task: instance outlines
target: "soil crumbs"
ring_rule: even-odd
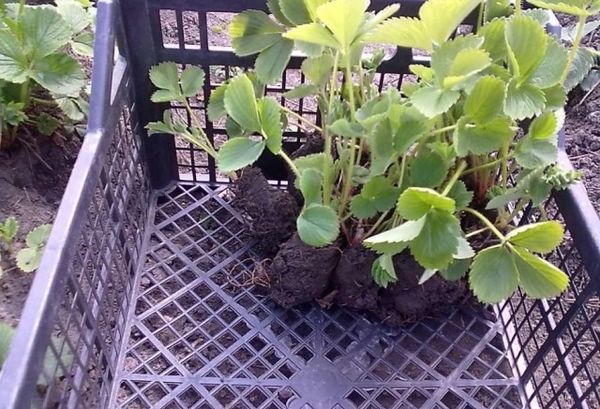
[[[13,326],[17,325],[34,276],[34,273],[25,273],[15,268],[14,256],[23,245],[28,232],[39,225],[52,223],[59,205],[81,143],[75,139],[56,143],[49,138],[40,136],[32,139],[36,142],[28,142],[30,146],[21,145],[10,151],[0,151],[0,222],[11,216],[16,217],[20,224],[17,236],[9,252],[3,245],[0,264],[5,273],[0,278],[0,321]]]

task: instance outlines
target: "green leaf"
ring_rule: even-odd
[[[281,26],[269,18],[267,14],[261,11],[253,10],[248,10],[234,16],[229,28],[230,35],[232,39],[232,45],[235,51],[238,56],[246,56],[258,53],[270,47],[281,39],[281,35],[284,30]]]
[[[370,2],[363,0],[332,0],[320,6],[317,10],[317,15],[321,22],[331,31],[338,42],[342,45],[343,49],[348,49],[355,39],[365,19],[365,12]]]
[[[274,154],[279,154],[282,149],[282,143],[283,131],[281,123],[281,111],[278,104],[274,99],[265,97],[258,101],[258,107],[259,119],[262,129],[262,133],[266,140],[266,147]]]
[[[386,289],[389,284],[397,281],[397,277],[393,263],[392,255],[387,254],[383,254],[374,261],[372,268],[372,272],[373,278],[376,284]]]
[[[519,87],[514,80],[508,84],[504,110],[507,115],[514,119],[521,120],[538,115],[544,110],[546,100],[544,93],[542,90],[530,84],[524,84]]]
[[[87,11],[78,1],[58,1],[56,9],[63,19],[69,28],[72,34],[75,35],[87,28],[90,24],[90,19]]]
[[[0,367],[3,364],[8,356],[8,352],[9,352],[12,340],[16,331],[15,329],[6,323],[0,322]]]
[[[303,242],[314,247],[321,247],[333,243],[339,235],[339,221],[334,210],[329,207],[316,204],[312,204],[305,208],[301,213],[297,220],[297,227],[298,233]]]
[[[23,45],[31,61],[35,61],[39,59],[50,55],[66,45],[69,41],[71,37],[71,32],[68,26],[58,12],[56,8],[49,6],[28,6],[21,17],[20,24],[20,28],[23,33]]]
[[[413,255],[420,265],[428,269],[445,269],[450,265],[458,248],[461,231],[459,222],[457,218],[447,211],[433,208],[426,216],[424,225],[420,233],[416,238],[412,240],[409,246]]]
[[[530,253],[526,249],[515,248],[515,253],[514,257],[516,266],[519,272],[520,278],[520,286],[530,298],[548,298],[558,296],[567,289],[569,282],[568,276],[563,272],[547,261]]]
[[[433,81],[433,75],[434,73],[431,67],[426,66],[419,64],[410,64],[409,67],[410,71],[421,79],[425,82],[428,83],[432,83]]]
[[[367,247],[381,253],[385,253],[390,247],[385,245],[396,244],[400,244],[404,247],[411,241],[415,239],[422,231],[426,219],[425,215],[417,220],[410,220],[405,222],[399,226],[366,239],[363,243]]]
[[[36,248],[25,248],[20,250],[17,254],[16,259],[16,263],[18,268],[27,273],[34,272],[39,267],[43,253],[43,250]]]
[[[538,7],[548,9],[556,12],[569,14],[577,16],[586,16],[590,14],[586,10],[587,0],[567,0],[563,1],[559,0],[528,0],[529,3]]]
[[[506,19],[495,19],[481,27],[477,35],[483,36],[484,42],[482,47],[489,53],[492,61],[504,60],[507,53],[507,46],[505,38],[505,31]]]
[[[53,116],[46,113],[47,112],[41,112],[35,119],[36,126],[39,132],[44,135],[50,136],[57,130],[60,125],[60,121]]]
[[[397,209],[402,217],[409,220],[415,220],[419,219],[428,213],[432,209],[437,209],[452,214],[455,210],[455,203],[453,199],[446,197],[431,189],[416,187],[410,187],[403,192],[398,200]]]
[[[546,101],[546,109],[563,109],[566,104],[567,96],[564,88],[560,85],[556,85],[556,86],[548,88],[542,90],[544,94]]]
[[[421,48],[429,51],[433,50],[434,45],[442,45],[470,13],[476,7],[480,4],[481,0],[450,1],[446,0],[429,0],[422,5],[419,12],[420,20],[404,17],[391,19],[384,22],[376,28],[367,41],[376,42],[391,43],[401,47],[416,48]]]
[[[515,158],[520,165],[528,169],[543,167],[556,163],[558,156],[558,148],[552,143],[545,140],[534,139],[530,137],[526,137],[518,143],[515,152]]]
[[[546,221],[537,223],[521,226],[506,235],[506,240],[513,244],[527,249],[534,252],[541,253],[547,253],[552,251],[557,248],[562,241],[564,234],[563,226],[558,221]]]
[[[473,199],[474,195],[472,191],[467,190],[465,183],[462,181],[457,181],[448,193],[448,197],[455,201],[455,205],[457,210],[461,210],[469,206]]]
[[[341,49],[341,45],[330,32],[328,29],[317,23],[310,23],[308,24],[300,25],[286,32],[283,36],[288,39],[299,41],[301,41],[312,44],[316,44],[337,49]]]
[[[217,121],[221,118],[227,115],[224,98],[225,98],[225,92],[227,88],[228,84],[224,83],[211,92],[208,105],[207,110],[208,119],[213,122]]]
[[[314,169],[320,171],[324,170],[324,162],[328,161],[330,165],[334,165],[333,164],[331,156],[327,156],[323,153],[317,153],[299,157],[293,161],[298,170],[301,172],[306,169]]]
[[[393,144],[395,153],[403,154],[429,130],[431,125],[427,118],[417,109],[411,106],[394,104],[390,109],[389,116],[394,136]]]
[[[444,90],[433,87],[424,87],[414,92],[411,98],[411,102],[421,113],[430,118],[437,116],[446,112],[457,102],[460,96],[460,92],[451,90]]]
[[[311,22],[312,21],[309,10],[306,5],[305,0],[279,0],[281,10],[286,19],[290,21],[294,25],[299,25]]]
[[[469,277],[470,288],[481,302],[492,304],[499,302],[511,296],[517,288],[519,281],[519,274],[515,265],[512,254],[503,246],[499,245],[487,248],[479,253],[475,258],[471,266]]]
[[[267,6],[269,10],[278,21],[283,24],[287,26],[293,26],[293,23],[287,19],[287,18],[283,13],[281,9],[280,2],[279,0],[267,0]]]
[[[356,123],[352,123],[344,118],[342,118],[337,120],[327,128],[330,132],[336,135],[349,138],[353,138],[360,137],[364,136],[364,130],[360,124]]]
[[[4,222],[0,226],[0,236],[6,243],[10,245],[13,241],[18,231],[19,225],[18,221],[15,217],[11,216],[11,217],[6,218]]]
[[[486,154],[497,150],[510,141],[514,133],[512,129],[510,120],[501,116],[481,124],[469,123],[468,118],[463,117],[458,122],[458,126],[454,133],[455,148],[458,156],[463,157],[469,153],[478,154]]]
[[[310,168],[303,171],[302,172],[299,179],[299,188],[302,193],[306,207],[313,204],[322,204],[322,176],[320,171]]]
[[[282,97],[289,99],[300,99],[317,94],[318,88],[311,84],[301,84],[293,89],[284,93]]]
[[[184,97],[191,97],[197,95],[203,87],[205,79],[205,74],[203,70],[199,67],[191,65],[185,68],[181,76],[181,89]]]
[[[418,285],[422,285],[434,276],[440,270],[436,269],[426,269],[421,276],[418,282]]]
[[[544,140],[549,139],[557,135],[560,129],[559,128],[557,119],[555,113],[551,111],[547,111],[542,114],[534,119],[530,125],[528,134],[535,139],[540,139]]]
[[[265,84],[269,84],[281,78],[286,67],[290,60],[294,45],[294,42],[283,38],[281,38],[271,46],[260,53],[255,63],[255,68],[258,79]]]
[[[456,259],[461,260],[466,259],[470,259],[474,257],[476,253],[470,245],[466,238],[460,236],[458,239],[458,247],[456,253],[452,256]]]
[[[225,142],[218,152],[218,166],[220,171],[226,173],[238,170],[255,162],[260,156],[264,150],[265,146],[265,141],[263,140],[257,141],[243,137],[236,137]]]
[[[52,228],[52,224],[45,224],[37,227],[33,229],[27,234],[26,239],[26,243],[28,247],[33,248],[42,249],[46,244],[49,238]]]
[[[78,61],[66,54],[51,54],[36,61],[33,70],[31,74],[31,78],[52,93],[72,96],[79,95],[85,84],[85,76]]]
[[[434,188],[439,186],[446,178],[448,169],[448,165],[441,156],[434,152],[428,151],[421,151],[410,163],[409,171],[410,181],[413,186],[420,187]]]
[[[179,78],[177,63],[169,62],[164,62],[152,67],[149,72],[149,77],[153,85],[157,88],[170,91],[176,95],[180,93]]]
[[[468,259],[455,259],[446,270],[440,270],[440,275],[447,280],[452,281],[457,281],[464,277],[470,265],[471,261]]]
[[[548,44],[548,38],[542,26],[534,19],[528,16],[522,15],[516,15],[507,20],[505,31],[505,36],[508,48],[511,64],[515,74],[523,82],[530,78],[541,63],[544,58]]]
[[[446,77],[443,80],[442,84],[444,89],[450,89],[458,85],[468,78],[484,70],[491,64],[491,60],[489,54],[483,50],[467,49],[459,52],[450,67]]]
[[[370,167],[372,175],[379,175],[384,173],[398,155],[394,149],[389,148],[394,145],[394,135],[391,124],[389,119],[385,119],[375,126],[369,142],[371,160]]]
[[[500,79],[493,76],[484,76],[477,82],[465,100],[464,109],[464,113],[478,123],[485,123],[491,121],[501,113],[503,109],[505,97],[505,83]]]
[[[438,85],[442,86],[442,81],[447,77],[453,75],[452,73],[453,66],[458,59],[468,64],[468,58],[466,61],[464,57],[459,58],[459,56],[465,52],[480,51],[479,49],[483,43],[484,39],[475,35],[468,35],[466,36],[460,36],[448,41],[436,48],[434,50],[431,57],[431,67]]]
[[[74,98],[67,96],[59,96],[53,95],[53,99],[64,114],[71,120],[79,122],[84,120],[89,108],[80,98]]]
[[[301,69],[309,82],[315,86],[320,87],[326,83],[332,73],[334,65],[334,58],[329,54],[324,54],[318,57],[307,58],[302,62]]]
[[[383,176],[375,176],[366,183],[363,187],[360,194],[356,196],[351,202],[351,209],[353,214],[359,218],[366,219],[374,216],[379,212],[383,212],[393,208],[398,198],[399,190],[391,184],[387,178]]]
[[[563,73],[566,68],[568,61],[568,50],[555,39],[551,37],[548,37],[548,45],[544,59],[532,75],[530,79],[530,82],[540,88],[548,88],[559,84]]]
[[[18,38],[11,32],[7,29],[2,29],[0,32],[0,79],[16,83],[22,83],[28,80],[31,72],[28,59],[23,48]]]
[[[251,132],[255,132],[261,130],[260,121],[258,115],[258,110],[253,83],[245,74],[233,78],[225,91],[224,102],[227,113],[231,117],[243,128]]]
[[[590,70],[595,64],[595,55],[593,51],[585,47],[580,47],[577,51],[575,57],[564,85],[565,89],[569,91],[576,87],[588,74]]]

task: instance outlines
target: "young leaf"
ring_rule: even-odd
[[[342,45],[343,49],[348,49],[355,39],[364,21],[365,12],[370,2],[363,0],[332,0],[320,6],[317,10],[317,15],[321,22],[331,31],[338,42]]]
[[[262,83],[267,84],[271,83],[282,77],[284,71],[290,60],[294,45],[294,42],[284,38],[280,38],[279,40],[269,47],[261,52],[257,58],[255,64],[255,70],[258,78]]]
[[[595,55],[593,51],[585,47],[580,47],[577,51],[575,57],[564,85],[565,89],[569,91],[576,87],[587,75],[595,63]]]
[[[334,64],[334,58],[329,54],[324,54],[318,57],[308,58],[302,62],[301,69],[309,82],[315,86],[319,87],[325,84],[328,80],[332,72]]]
[[[519,281],[519,274],[515,265],[512,254],[504,246],[499,245],[487,248],[479,253],[475,258],[471,266],[471,271],[469,275],[470,288],[480,301],[485,303],[492,304],[499,302],[511,296],[517,288]]]
[[[380,253],[386,253],[385,249],[389,249],[389,244],[400,244],[404,247],[421,233],[425,222],[426,216],[414,221],[410,220],[394,228],[378,234],[367,239],[363,242],[365,246]]]
[[[440,155],[434,152],[428,151],[422,151],[410,163],[409,171],[410,179],[412,185],[418,187],[437,188],[446,178],[448,169],[448,165]]]
[[[411,97],[411,101],[413,104],[421,113],[430,118],[437,116],[446,112],[457,102],[460,96],[460,92],[452,90],[445,90],[433,87],[428,87],[426,86],[416,91]]]
[[[433,50],[433,46],[443,44],[472,10],[480,4],[481,0],[465,0],[461,1],[449,0],[429,0],[422,5],[419,12],[420,20],[404,17],[391,19],[380,24],[368,38],[368,42],[378,42],[391,43],[401,47],[416,48],[421,48],[429,51]]]
[[[40,133],[46,136],[51,136],[58,128],[61,125],[59,120],[55,117],[45,112],[41,112],[35,119],[36,127]]]
[[[390,107],[389,113],[389,117],[394,137],[393,143],[394,151],[400,155],[403,154],[429,130],[431,126],[430,122],[419,110],[414,107],[403,105],[395,104]]]
[[[273,98],[265,98],[260,99],[257,106],[258,108],[259,118],[262,130],[262,133],[266,140],[266,147],[274,154],[279,154],[282,149],[282,140],[283,132],[281,122],[281,112],[278,104]]]
[[[470,265],[471,261],[468,259],[455,259],[450,265],[447,269],[441,270],[439,272],[441,276],[447,280],[451,281],[455,281],[459,280],[464,276],[468,269]]]
[[[547,111],[542,114],[533,120],[530,125],[528,134],[534,139],[546,140],[551,138],[555,136],[559,131],[558,121],[554,112],[550,111]]]
[[[546,101],[544,93],[542,90],[530,84],[524,84],[519,87],[513,79],[508,85],[506,98],[505,102],[504,111],[507,115],[514,119],[521,120],[538,115],[543,111]]]
[[[313,204],[322,204],[322,177],[320,171],[313,169],[309,168],[304,170],[301,174],[299,180],[299,188],[302,193],[304,200],[305,205],[309,206]]]
[[[455,150],[459,157],[465,157],[468,153],[479,154],[486,154],[494,151],[500,148],[511,139],[514,133],[510,126],[511,122],[505,117],[500,116],[488,122],[480,124],[469,123],[469,118],[464,117],[459,119],[454,135]]]
[[[364,130],[360,124],[356,123],[352,123],[344,118],[342,118],[337,120],[329,126],[329,131],[334,134],[339,136],[351,138],[356,137],[360,137],[364,136]]]
[[[522,226],[510,232],[506,238],[510,243],[527,249],[534,252],[541,253],[547,253],[552,251],[561,243],[564,234],[564,230],[561,224],[556,221],[546,221]]]
[[[444,89],[452,89],[470,77],[484,70],[492,63],[488,53],[483,50],[469,49],[465,50],[461,50],[451,64],[447,74],[443,79],[442,85]]]
[[[16,260],[17,267],[24,272],[28,273],[33,272],[39,267],[43,253],[43,250],[36,248],[24,248],[17,253]]]
[[[477,82],[465,100],[464,109],[464,113],[478,123],[485,123],[490,121],[496,117],[502,112],[505,98],[505,83],[500,79],[493,76],[484,76]]]
[[[38,249],[43,249],[47,242],[51,232],[52,228],[52,224],[45,224],[37,227],[32,230],[27,234],[26,239],[26,243],[28,247]]]
[[[299,236],[306,244],[316,247],[321,247],[333,243],[339,234],[339,221],[334,210],[329,207],[317,204],[311,204],[302,211],[297,220],[297,228]]]
[[[6,219],[0,226],[0,238],[6,243],[10,245],[14,240],[18,231],[19,226],[19,222],[15,217],[11,216]]]
[[[212,122],[216,122],[221,118],[227,115],[224,98],[225,98],[225,92],[227,88],[228,84],[224,83],[211,92],[207,109],[208,119]]]
[[[225,92],[224,99],[224,103],[227,113],[231,117],[243,128],[251,132],[255,132],[261,129],[254,89],[252,82],[247,75],[240,75],[231,80]]]
[[[235,137],[225,142],[218,152],[218,166],[220,171],[226,173],[238,170],[255,162],[260,156],[264,150],[265,146],[265,141],[263,140],[257,141],[243,137]]]
[[[283,36],[288,39],[305,42],[307,43],[320,45],[337,49],[341,49],[341,45],[331,33],[331,32],[321,25],[317,23],[310,23],[308,24],[300,25],[286,32]]]
[[[451,214],[455,212],[455,203],[453,199],[446,197],[431,189],[415,187],[410,187],[403,192],[398,200],[397,209],[402,217],[409,220],[415,220],[419,219],[428,213],[432,209],[442,210]]]
[[[453,215],[447,211],[436,209],[431,209],[427,215],[422,229],[420,233],[416,238],[412,240],[409,246],[414,257],[423,267],[430,269],[442,269],[447,268],[452,261],[458,248],[461,231],[458,219]]]
[[[530,253],[526,249],[515,248],[514,260],[520,276],[520,286],[530,298],[548,298],[558,296],[567,289],[569,282],[568,276],[563,272],[547,261]]]
[[[465,183],[461,181],[457,181],[452,188],[448,194],[448,197],[454,200],[457,210],[461,210],[469,206],[473,199],[474,195],[472,191],[467,190]]]
[[[383,254],[375,260],[372,266],[372,273],[375,283],[381,287],[386,288],[389,284],[397,281],[397,277],[393,263],[392,256],[388,254]]]
[[[484,42],[482,48],[486,50],[489,53],[492,60],[496,61],[505,59],[507,52],[507,47],[505,39],[505,31],[506,19],[495,19],[481,27],[478,34],[484,38]]]
[[[383,176],[376,176],[369,180],[363,187],[360,194],[356,196],[351,203],[351,209],[353,214],[359,218],[366,219],[374,216],[379,212],[383,212],[392,208],[398,199],[399,190],[395,187]]]
[[[247,10],[235,16],[232,21],[229,27],[230,35],[232,39],[232,45],[235,51],[238,56],[246,56],[258,53],[268,48],[281,39],[281,35],[284,29],[272,20],[271,20],[267,14],[261,11],[253,10]]]
[[[505,36],[508,48],[511,63],[515,76],[520,79],[521,83],[528,80],[542,62],[545,55],[548,41],[548,37],[539,23],[532,18],[524,15],[515,15],[507,21],[505,31]]]
[[[204,84],[205,76],[204,71],[199,67],[190,65],[183,70],[181,77],[181,89],[184,97],[192,97],[196,95],[200,91]]]
[[[558,148],[552,143],[546,140],[534,139],[531,137],[527,137],[519,141],[515,150],[515,158],[520,165],[528,169],[534,169],[540,167],[544,167],[556,163],[558,156]]]

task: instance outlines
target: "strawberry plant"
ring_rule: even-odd
[[[511,296],[519,287],[532,298],[554,297],[566,289],[569,277],[543,258],[562,242],[563,226],[552,219],[515,227],[514,220],[529,204],[541,210],[552,189],[563,189],[579,179],[578,173],[562,171],[557,164],[557,137],[563,123],[566,92],[582,54],[580,44],[587,19],[600,10],[598,1],[531,0],[539,9],[523,10],[517,1],[514,8],[505,0],[429,0],[423,3],[417,18],[394,17],[400,6],[393,4],[376,13],[368,11],[369,1],[343,0],[296,1],[268,0],[269,14],[252,9],[235,16],[229,30],[238,56],[257,55],[254,70],[236,76],[212,92],[207,112],[212,122],[224,118],[230,139],[217,151],[208,140],[196,118],[190,126],[166,113],[163,121],[148,124],[149,132],[179,135],[215,156],[221,171],[230,174],[254,163],[267,150],[280,157],[288,166],[303,197],[303,208],[297,220],[297,233],[308,246],[324,247],[342,239],[347,246],[361,243],[379,255],[371,268],[375,282],[384,287],[398,280],[392,259],[407,250],[424,269],[421,284],[437,274],[450,281],[466,277],[473,292],[482,302],[493,303]],[[372,81],[383,54],[367,55],[367,45],[408,47],[430,54],[429,63],[409,66],[418,81],[396,89],[379,90]],[[280,79],[295,49],[305,55],[301,70],[308,82],[286,93],[287,99],[315,97],[323,124],[314,124],[265,95],[265,85]],[[198,67],[189,67],[180,73],[175,63],[163,63],[151,70],[151,81],[160,89],[152,96],[155,102],[176,101],[183,104],[194,118],[186,99],[200,90],[204,80]],[[323,151],[293,159],[283,150],[282,136],[289,118],[298,121],[301,127],[323,136]],[[579,17],[575,38],[568,47],[544,30],[549,11],[571,14]],[[455,35],[460,24],[473,12],[478,15],[473,32]]]
[[[88,105],[83,98],[85,78],[81,65],[71,54],[75,53],[91,56],[93,13],[89,0],[56,0],[56,6],[34,6],[26,5],[24,0],[17,3],[7,3],[0,0],[0,142],[3,147],[10,147],[15,141],[19,125],[26,124],[35,125],[42,134],[52,134],[63,120],[55,115],[59,110],[71,121],[83,121]],[[43,114],[32,114],[31,105],[37,105],[45,109]]]

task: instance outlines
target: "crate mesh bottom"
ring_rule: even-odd
[[[382,327],[348,310],[337,308],[326,310],[310,306],[288,310],[279,309],[259,289],[239,284],[252,282],[256,257],[244,237],[244,219],[229,206],[230,191],[224,186],[213,189],[205,185],[180,184],[167,193],[154,195],[152,222],[146,240],[146,258],[136,278],[136,294],[128,317],[127,332],[129,336],[121,351],[111,408],[203,408],[310,408],[314,409],[353,408],[495,408],[520,407],[518,380],[513,374],[501,336],[502,326],[471,310],[457,310],[444,320],[428,320],[399,330]]]

